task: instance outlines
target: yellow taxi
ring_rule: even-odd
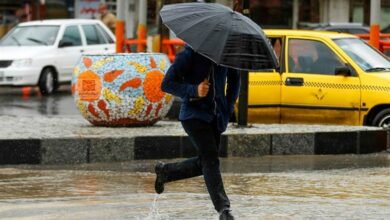
[[[252,123],[292,123],[315,124],[366,125],[390,127],[390,62],[387,57],[371,47],[365,42],[353,35],[322,31],[284,30],[264,30],[274,48],[276,54],[279,58],[280,68],[262,72],[249,72],[249,80],[248,121]]]

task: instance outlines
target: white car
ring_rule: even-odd
[[[70,82],[72,77],[73,68],[77,63],[83,53],[91,54],[100,53],[115,53],[115,36],[103,23],[98,20],[70,19],[63,20],[47,20],[27,22],[19,24],[0,40],[0,86],[39,86],[40,90],[42,94],[50,94],[56,90],[60,84]]]

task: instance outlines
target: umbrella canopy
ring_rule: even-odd
[[[162,9],[160,13],[163,23],[176,34],[176,36],[183,40],[195,51],[207,57],[219,65],[225,66],[233,68],[252,71],[266,69],[272,69],[277,67],[277,59],[269,41],[260,27],[250,19],[243,15],[223,5],[214,3],[183,3],[179,4],[165,5]]]

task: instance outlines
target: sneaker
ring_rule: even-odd
[[[157,162],[157,164],[155,166],[156,179],[155,182],[155,189],[156,193],[160,194],[163,193],[164,189],[165,178],[163,169],[164,167],[164,163],[162,162]]]
[[[226,210],[225,210],[220,214],[219,219],[220,220],[234,220],[234,217],[232,215],[230,210],[228,209]]]

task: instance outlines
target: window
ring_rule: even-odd
[[[101,33],[103,33],[104,36],[106,40],[109,44],[113,44],[114,42],[114,41],[111,36],[106,32],[108,31],[106,31],[99,25],[95,26],[98,28]]]
[[[290,39],[288,43],[288,71],[295,73],[308,73],[319,74],[334,75],[336,67],[345,66],[329,47],[323,43],[318,41],[313,40],[295,39]]]
[[[79,30],[77,26],[68,26],[70,27],[66,27],[62,40],[64,42],[68,42],[72,43],[72,46],[81,46],[82,44],[82,43]]]
[[[256,1],[251,0],[250,3],[251,18],[255,23],[260,24],[262,28],[291,28],[292,8],[292,0],[280,0],[276,1],[262,0],[254,0]]]
[[[280,54],[282,54],[283,41],[281,37],[271,37],[273,38],[269,38],[270,42],[270,43],[272,46],[279,64],[283,63],[282,62],[282,57],[284,57]]]
[[[36,26],[17,26],[8,34],[0,41],[0,46],[44,46],[53,45],[56,39],[59,28],[59,26],[45,25],[38,25]]]
[[[280,61],[280,57],[282,46],[282,39],[280,38],[270,38],[271,44],[273,47],[275,54]]]
[[[97,29],[95,25],[84,25],[82,26],[86,37],[87,44],[90,45],[106,44],[104,37],[102,35]]]
[[[333,41],[343,49],[345,53],[359,65],[364,71],[369,72],[385,72],[390,70],[390,63],[387,57],[380,53],[365,42],[360,39],[354,38],[343,38],[339,39],[336,39]]]

